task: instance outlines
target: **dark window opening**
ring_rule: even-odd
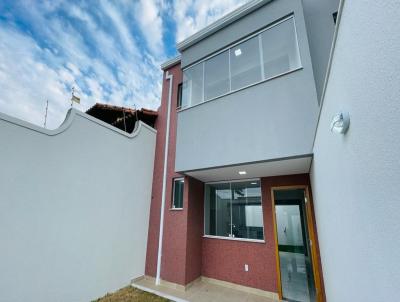
[[[173,195],[172,208],[175,209],[182,209],[183,207],[183,201],[184,183],[184,179],[182,178],[178,178],[173,180]]]
[[[179,85],[178,83],[178,87],[177,102],[177,108],[180,108],[182,105],[182,83],[180,83]]]
[[[338,12],[335,12],[332,14],[334,22],[336,25],[337,17]]]

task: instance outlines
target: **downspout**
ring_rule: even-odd
[[[157,264],[156,281],[156,285],[160,285],[161,262],[162,254],[163,229],[164,227],[164,213],[166,192],[167,172],[167,167],[169,144],[170,118],[171,103],[172,93],[173,75],[167,71],[166,75],[166,79],[169,80],[169,88],[167,108],[167,114],[166,137],[164,155],[163,175],[161,207],[160,220],[159,238],[158,247]]]

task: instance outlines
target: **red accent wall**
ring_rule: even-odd
[[[174,178],[183,176],[174,172],[175,162],[176,131],[177,121],[177,107],[178,85],[182,80],[182,72],[178,63],[167,71],[173,75],[172,93],[170,117],[170,128],[167,170],[166,198],[164,212],[164,227],[161,268],[161,279],[184,285],[198,278],[201,274],[203,218],[203,183],[190,177],[185,177],[183,210],[172,210],[172,190]],[[166,139],[167,108],[169,88],[169,83],[164,72],[161,106],[158,111],[159,115],[156,123],[157,137],[153,178],[152,197],[149,226],[145,275],[156,277],[159,233],[162,190],[164,154]]]
[[[201,276],[202,260],[203,206],[203,183],[195,179],[185,176],[183,210],[170,210],[171,198],[167,202],[165,211],[162,260],[161,279],[178,284],[185,285]]]
[[[268,196],[267,188],[264,188],[264,183],[262,180],[262,200],[265,243],[248,242],[242,241],[207,238],[203,238],[203,268],[202,272],[203,276],[213,278],[260,289],[277,293],[276,266],[275,249],[274,228],[272,218],[272,205]],[[245,273],[244,268],[245,263],[249,265],[249,271]]]
[[[187,182],[189,190],[188,195],[187,236],[186,255],[187,253],[186,262],[186,273],[185,284],[189,283],[201,276],[202,268],[202,242],[204,219],[203,220],[204,206],[204,183],[193,178],[187,177]]]
[[[164,72],[162,88],[161,104],[158,110],[158,115],[155,126],[157,133],[154,168],[153,176],[152,197],[150,209],[150,214],[146,258],[145,275],[156,277],[160,218],[164,161],[164,153],[166,141],[167,106],[168,104],[169,82],[166,78],[166,72]],[[185,222],[181,217],[178,212],[173,213],[169,211],[171,203],[172,189],[172,182],[174,177],[181,177],[181,175],[174,173],[175,157],[176,123],[177,111],[176,113],[178,84],[182,81],[182,72],[179,63],[169,69],[168,72],[173,75],[172,97],[171,102],[169,149],[167,167],[167,186],[165,210],[165,216],[166,222],[173,221],[175,216],[177,225],[182,226]],[[168,227],[164,227],[167,236],[170,240],[172,234]],[[184,254],[184,250],[178,248],[174,257]],[[166,248],[167,257],[171,254],[170,249]],[[178,234],[174,241],[181,239]]]
[[[309,178],[308,174],[294,175],[261,178],[262,199],[265,243],[260,243],[208,238],[203,238],[202,273],[203,276],[217,279],[264,290],[272,292],[277,292],[277,280],[276,257],[273,218],[271,194],[271,187],[278,186],[301,185],[309,185]],[[245,273],[244,268],[245,263],[249,265],[249,271]]]

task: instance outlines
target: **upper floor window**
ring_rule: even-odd
[[[293,18],[292,18],[284,22],[278,24],[271,29],[261,33],[262,50],[264,77],[268,79],[272,77],[300,67],[300,58]]]
[[[230,61],[231,69],[231,82],[232,90],[236,90],[254,83],[260,82],[262,80],[261,65],[259,46],[259,37],[257,36],[243,42],[232,48],[231,53]]]
[[[263,240],[264,236],[260,181],[254,180],[252,181],[244,181],[221,183],[214,183],[206,184],[205,189],[205,235],[223,237],[248,239],[259,240]]]
[[[205,99],[211,99],[227,93],[230,89],[229,74],[229,51],[225,51],[211,58],[204,63],[204,86]]]
[[[188,68],[183,71],[182,108],[195,105],[260,82],[297,69],[301,67],[300,57],[296,32],[295,28],[294,17],[292,16],[278,22],[259,32],[250,36],[220,52]]]
[[[184,71],[183,76],[182,100],[182,107],[191,106],[195,105],[203,101],[203,80],[204,74],[203,70],[204,64],[198,64]]]

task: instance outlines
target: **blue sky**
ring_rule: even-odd
[[[166,60],[177,55],[175,44],[246,2],[246,0],[152,0],[57,1],[24,1],[2,0],[0,4],[0,112],[43,126],[45,101],[49,100],[48,128],[56,128],[63,120],[70,105],[69,101],[72,85],[76,88],[82,104],[74,106],[83,112],[97,102],[109,103],[122,106],[155,109],[159,106],[160,100],[162,72],[158,66]]]

